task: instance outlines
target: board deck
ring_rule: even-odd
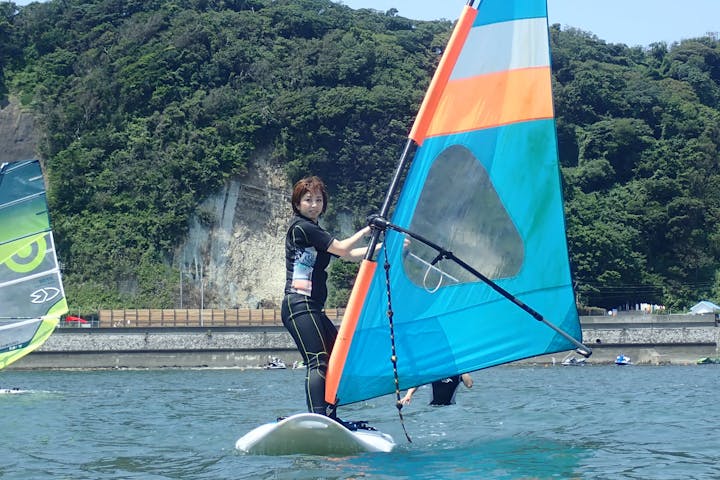
[[[349,430],[332,419],[322,415],[311,413],[302,413],[293,415],[281,420],[259,426],[236,441],[236,449],[250,454],[271,455],[309,454],[314,455],[347,455],[368,452],[390,452],[395,447],[395,443],[391,436],[375,430],[369,430],[359,429],[355,431]]]

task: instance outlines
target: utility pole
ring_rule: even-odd
[[[180,309],[184,308],[183,307],[183,264],[181,264],[180,267]]]

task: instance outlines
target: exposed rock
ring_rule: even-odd
[[[223,308],[250,308],[278,306],[282,298],[285,278],[284,253],[284,237],[291,212],[289,201],[290,186],[281,167],[273,165],[261,154],[249,166],[247,176],[230,180],[223,189],[206,200],[192,219],[188,235],[177,251],[174,263],[183,267],[183,306],[188,307]],[[32,115],[20,108],[16,101],[10,99],[0,110],[0,163],[35,158],[39,137]],[[205,279],[201,289],[200,278]]]
[[[34,127],[34,120],[31,114],[21,109],[16,100],[11,97],[8,102],[0,104],[0,163],[21,160],[36,158],[37,156],[36,152],[38,143],[38,134]]]
[[[187,306],[198,307],[199,279],[204,278],[202,302],[206,308],[243,308],[272,307],[278,305],[283,295],[285,277],[284,254],[284,237],[291,212],[289,197],[290,186],[281,168],[270,164],[264,156],[258,156],[249,167],[250,175],[230,180],[222,190],[206,200],[199,208],[200,215],[193,218],[185,243],[179,249],[176,264],[181,264],[186,274]]]

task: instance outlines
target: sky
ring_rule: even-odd
[[[559,23],[564,28],[573,27],[590,32],[609,43],[624,43],[630,46],[646,46],[655,42],[664,41],[669,44],[687,38],[703,36],[710,32],[720,32],[720,0],[547,0],[549,24]],[[385,11],[395,7],[398,11],[398,15],[419,20],[456,19],[467,1],[464,0],[334,0],[352,8],[370,8]]]
[[[573,27],[590,32],[609,43],[624,43],[630,46],[647,46],[655,42],[664,41],[669,44],[687,38],[703,36],[710,32],[720,32],[720,0],[547,0],[549,20],[551,24],[559,23],[563,28]],[[372,8],[383,12],[395,7],[398,11],[398,15],[419,20],[456,19],[467,0],[333,0],[355,9],[360,8]],[[16,5],[25,5],[32,0],[15,0]]]

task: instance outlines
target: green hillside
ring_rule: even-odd
[[[394,12],[355,11],[327,0],[53,0],[23,7],[0,1],[0,95],[13,95],[36,114],[44,134],[41,149],[51,184],[51,207],[70,303],[79,305],[175,307],[178,275],[171,264],[172,251],[181,241],[200,202],[232,176],[245,173],[250,157],[268,151],[272,161],[283,165],[290,181],[310,172],[321,175],[331,187],[334,207],[361,219],[378,209],[411,123],[452,27],[450,22],[420,22],[396,16]],[[650,302],[684,309],[702,298],[720,300],[720,42],[710,37],[641,49],[606,43],[587,32],[561,29],[552,25],[554,90],[573,276],[581,304],[607,308],[627,303]],[[351,275],[338,269],[335,289],[342,289]]]

